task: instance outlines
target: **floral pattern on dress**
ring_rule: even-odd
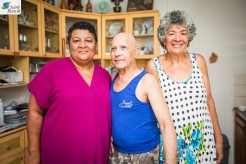
[[[204,133],[203,135],[202,130],[204,127],[204,120],[203,118],[202,122],[196,122],[198,123],[194,126],[193,126],[189,123],[186,127],[182,127],[183,136],[185,137],[184,139],[179,135],[177,138],[178,151],[177,154],[177,161],[179,161],[182,159],[187,164],[194,164],[197,158],[199,158],[199,152],[203,150],[205,152],[206,152],[206,148],[204,144]],[[160,135],[160,164],[163,164],[164,162],[165,157],[164,156],[164,151],[162,142],[162,138]]]

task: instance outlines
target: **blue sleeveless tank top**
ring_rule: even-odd
[[[115,149],[120,152],[125,153],[134,154],[138,154],[148,152],[154,149],[158,145],[159,141],[159,136],[160,134],[157,126],[157,122],[153,111],[149,102],[141,102],[136,96],[135,91],[136,93],[136,88],[138,84],[141,79],[147,72],[143,70],[140,74],[135,77],[124,89],[116,93],[113,88],[115,81],[118,77],[118,73],[114,78],[112,82],[110,94],[111,94],[112,112],[112,133],[114,145]]]

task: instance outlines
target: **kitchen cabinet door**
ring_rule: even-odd
[[[61,42],[62,44],[61,35],[61,18],[60,9],[56,8],[55,7],[51,5],[46,3],[42,3],[41,7],[42,15],[42,46],[43,50],[42,51],[44,56],[47,57],[52,57],[57,58],[62,57],[61,48]]]
[[[15,51],[14,44],[14,39],[13,20],[14,16],[12,15],[0,15],[0,30],[1,28],[0,38],[1,42],[0,43],[0,54],[9,55],[14,55]]]
[[[14,24],[13,22],[14,30],[14,38],[15,50],[17,53],[17,55],[24,56],[42,56],[42,52],[41,45],[42,47],[41,36],[41,17],[40,6],[40,2],[35,0],[22,0],[22,7],[21,5],[22,10],[20,15],[14,17]]]

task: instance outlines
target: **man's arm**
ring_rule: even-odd
[[[150,74],[148,74],[143,78],[144,82],[143,81],[144,85],[145,86],[148,99],[151,105],[159,125],[160,130],[162,137],[164,147],[165,159],[165,163],[169,164],[170,163],[176,164],[177,162],[177,139],[176,134],[172,120],[170,114],[168,110],[168,107],[165,100],[159,83],[157,78]]]

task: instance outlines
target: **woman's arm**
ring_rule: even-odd
[[[217,159],[217,163],[220,163],[223,157],[223,139],[219,124],[219,123],[216,110],[214,99],[213,99],[210,87],[209,77],[208,76],[208,72],[206,64],[204,57],[198,54],[196,55],[199,63],[199,68],[201,69],[203,76],[203,80],[206,88],[207,94],[207,103],[209,112],[211,117],[214,130],[215,135],[216,147]]]
[[[28,141],[29,145],[28,146],[28,158],[27,163],[30,164],[39,164],[40,162],[40,137],[44,111],[41,109],[37,103],[35,98],[31,92],[29,100],[29,108],[27,118],[27,125]]]

